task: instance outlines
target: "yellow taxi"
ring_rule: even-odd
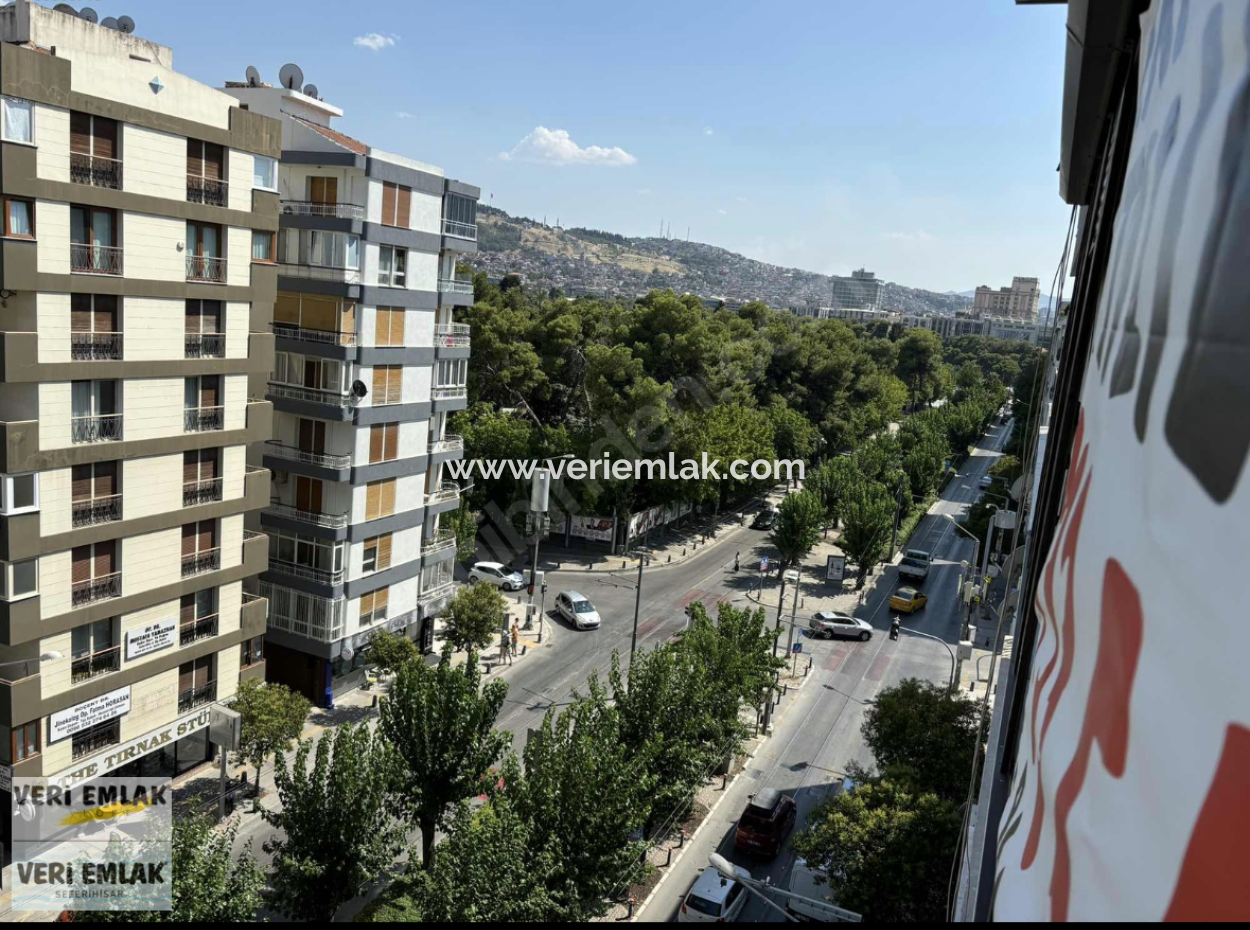
[[[927,596],[911,586],[905,586],[897,589],[895,593],[891,596],[889,604],[891,609],[910,614],[924,607],[927,603]]]

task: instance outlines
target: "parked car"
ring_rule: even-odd
[[[910,614],[924,607],[927,603],[927,596],[909,585],[897,589],[895,593],[891,596],[889,604],[891,609]]]
[[[981,476],[980,483],[980,488],[985,489],[991,487],[994,483],[994,478],[989,475]]]
[[[771,509],[765,509],[758,514],[751,526],[753,529],[762,530],[772,530],[776,524],[779,515],[778,511]]]
[[[585,629],[598,628],[601,622],[601,618],[593,604],[583,595],[576,591],[565,591],[559,593],[555,600],[556,611],[578,629]]]
[[[773,858],[779,853],[796,820],[797,808],[793,797],[783,794],[775,789],[765,789],[752,796],[739,820],[735,838],[735,845],[738,850],[767,858]]]
[[[873,627],[865,621],[851,616],[830,611],[820,611],[814,614],[809,624],[809,629],[812,635],[825,639],[842,638],[852,638],[866,642],[872,637]]]
[[[683,902],[677,918],[678,922],[731,922],[737,918],[745,905],[748,895],[743,884],[723,876],[713,868],[706,868],[698,876]],[[739,867],[738,873],[749,879],[750,872]]]
[[[475,564],[469,573],[469,581],[484,581],[506,590],[517,591],[525,587],[526,583],[523,575],[517,571],[512,571],[500,563],[494,562],[480,562]]]
[[[931,565],[931,553],[925,550],[913,549],[907,549],[900,563],[898,571],[900,577],[916,583],[923,582],[929,574]]]

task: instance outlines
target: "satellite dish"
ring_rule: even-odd
[[[315,84],[308,83],[304,86],[303,93],[304,95],[315,99],[319,99],[318,94],[318,89]]]
[[[260,75],[258,69],[253,66],[248,66],[245,73],[247,85],[251,87],[257,87],[260,82]]]
[[[124,34],[132,34],[135,29],[135,23],[133,19],[127,15],[123,15],[116,20],[118,24],[117,28]]]
[[[118,29],[118,20],[113,17],[107,17],[99,23],[102,27],[112,29]]]
[[[66,3],[60,3],[53,7],[54,11],[70,15],[77,16],[77,13],[73,7]]]
[[[364,398],[368,393],[368,389],[362,380],[356,380],[352,385],[350,393],[354,397],[358,399]]]
[[[78,14],[79,17],[86,21],[94,24],[98,22],[98,13],[92,8],[88,7],[84,7]]]
[[[303,73],[299,66],[293,63],[288,63],[283,65],[280,71],[279,78],[281,84],[284,88],[291,89],[296,89],[303,84]]]

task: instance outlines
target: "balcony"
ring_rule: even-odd
[[[359,285],[361,281],[361,273],[359,269],[289,263],[279,263],[279,275],[283,276],[337,282],[352,285]]]
[[[122,186],[122,164],[120,160],[82,153],[70,152],[70,179],[74,183],[120,190]]]
[[[345,408],[351,406],[351,396],[338,391],[333,391],[317,388],[312,388],[280,383],[270,382],[268,388],[268,394],[274,397],[296,400]]]
[[[116,719],[74,735],[72,745],[72,758],[76,760],[93,754],[120,742],[120,719]]]
[[[218,406],[208,407],[184,408],[184,428],[186,432],[195,432],[216,431],[224,429],[224,406]]]
[[[120,659],[121,651],[120,647],[114,647],[95,653],[73,658],[71,662],[71,682],[75,684],[106,674],[118,671],[120,667]]]
[[[179,713],[185,713],[197,707],[212,703],[216,700],[216,682],[212,681],[180,692],[178,698]]]
[[[218,477],[210,479],[183,483],[183,506],[188,507],[206,503],[221,501],[223,497],[223,477]]]
[[[467,386],[437,386],[432,388],[431,395],[433,400],[451,400],[465,398],[467,397]]]
[[[114,441],[120,441],[123,437],[123,422],[121,414],[108,414],[106,415],[88,415],[71,417],[71,437],[73,443],[88,443]]]
[[[86,243],[71,242],[70,251],[70,270],[74,273],[110,275],[121,275],[123,271],[123,251],[121,247]]]
[[[457,276],[453,278],[439,278],[439,288],[440,292],[452,294],[462,294],[472,296],[474,293],[474,287],[472,279],[466,276]]]
[[[186,622],[180,624],[180,646],[184,647],[200,640],[217,635],[218,629],[218,615],[214,614],[209,616]]]
[[[445,219],[443,222],[443,235],[474,241],[477,242],[477,226],[474,224],[469,224]]]
[[[104,360],[120,360],[122,356],[123,337],[121,332],[71,332],[71,359],[75,361]]]
[[[440,503],[459,499],[461,492],[460,487],[454,484],[448,483],[444,483],[438,488],[426,494],[426,501],[427,505]]]
[[[365,219],[365,208],[357,204],[343,203],[328,203],[305,201],[294,201],[282,200],[281,205],[281,212],[287,215],[352,219]]]
[[[115,572],[111,574],[72,583],[71,590],[71,599],[72,607],[76,608],[100,601],[120,597],[122,585],[122,577],[120,572]]]
[[[228,206],[228,186],[225,181],[204,177],[187,175],[187,198],[188,202],[224,207]]]
[[[305,328],[295,324],[273,322],[271,326],[275,337],[321,344],[351,347],[357,344],[356,334],[352,332],[336,332]]]
[[[117,521],[122,519],[122,496],[119,494],[110,496],[76,500],[72,500],[72,525],[76,528]]]
[[[347,513],[337,514],[311,511],[274,501],[273,500],[265,511],[273,515],[329,528],[343,528],[347,526],[349,517]]]
[[[223,358],[225,354],[225,333],[186,333],[184,337],[185,343],[185,358],[189,359],[202,358]]]
[[[418,603],[424,605],[440,599],[449,595],[454,591],[454,582],[449,579],[420,592],[418,596]]]
[[[468,348],[470,344],[470,325],[453,323],[451,324],[440,324],[435,326],[435,347],[448,348]]]
[[[337,469],[345,469],[351,467],[351,454],[335,455],[308,451],[274,440],[267,440],[264,453],[270,455],[293,461]]]
[[[431,442],[430,447],[430,453],[462,452],[464,448],[464,440],[462,436],[454,434],[445,434],[442,439]]]
[[[225,284],[227,271],[227,259],[218,256],[188,255],[186,259],[186,281],[219,284]]]
[[[281,574],[301,578],[328,585],[337,585],[342,583],[344,579],[344,573],[342,569],[337,570],[325,569],[270,557],[269,570]]]
[[[456,538],[454,532],[449,529],[440,529],[423,541],[421,549],[422,555],[427,555],[456,548]]]
[[[219,569],[221,564],[221,554],[220,547],[213,548],[183,555],[181,559],[181,574],[184,578]]]

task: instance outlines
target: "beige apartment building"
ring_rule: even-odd
[[[0,691],[0,792],[22,775],[70,785],[108,774],[178,774],[203,763],[214,754],[206,736],[210,707],[233,697],[241,678],[264,675],[263,643],[268,603],[244,592],[244,583],[267,567],[268,540],[244,529],[244,516],[269,501],[270,472],[247,463],[247,446],[271,437],[272,404],[249,396],[249,376],[268,376],[274,352],[270,323],[277,285],[279,124],[174,71],[171,50],[115,28],[19,0],[0,9],[0,179],[4,221],[0,250]]]
[[[1024,277],[1013,277],[1011,288],[994,289],[984,285],[976,289],[972,311],[978,315],[1004,318],[1031,323],[1036,323],[1040,301],[1040,286],[1038,278]]]

